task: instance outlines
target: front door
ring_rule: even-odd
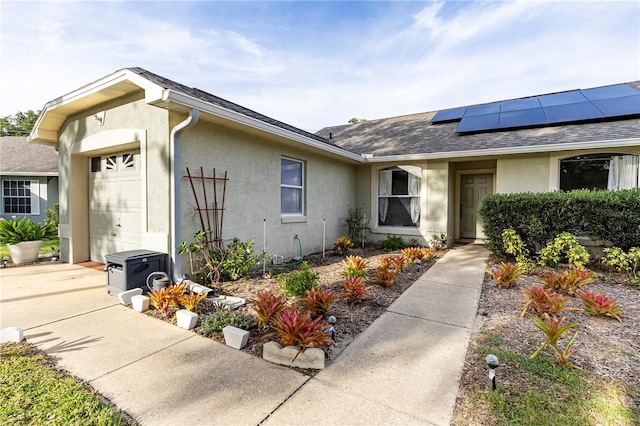
[[[465,239],[484,239],[483,224],[478,212],[479,208],[484,197],[493,192],[493,175],[489,173],[487,174],[467,174],[461,175],[460,202],[460,238]]]

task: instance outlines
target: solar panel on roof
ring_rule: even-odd
[[[498,127],[499,114],[495,113],[496,114],[492,114],[469,116],[464,116],[457,127],[455,132],[474,132],[495,129]]]
[[[492,114],[500,112],[500,103],[493,103],[489,104],[477,105],[468,107],[464,117],[482,115]]]
[[[512,111],[525,110],[535,108],[540,108],[540,103],[536,97],[529,98],[519,99],[501,102],[500,113]]]
[[[555,123],[579,121],[583,120],[601,118],[606,116],[590,102],[580,102],[582,103],[577,103],[554,106],[543,108],[549,122],[550,123]]]
[[[541,107],[529,109],[513,111],[501,112],[499,119],[499,128],[523,127],[543,124],[547,124],[547,119]]]
[[[462,118],[468,107],[459,107],[461,108],[456,108],[439,111],[431,120],[431,123],[438,123],[458,120]]]
[[[587,100],[578,89],[574,91],[566,92],[547,95],[539,96],[537,97],[542,107],[546,107],[553,106],[569,104],[573,103],[586,102]]]
[[[636,95],[638,94],[638,91],[629,86],[625,84],[620,84],[618,85],[608,86],[596,88],[591,89],[581,90],[582,94],[592,101],[604,99],[608,99],[619,98]]]
[[[640,114],[640,94],[636,94],[635,96],[629,96],[618,98],[596,100],[592,102],[608,116],[611,117],[622,116],[636,114]]]

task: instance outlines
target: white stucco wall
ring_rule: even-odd
[[[228,174],[224,211],[222,238],[228,240],[236,237],[243,241],[254,240],[254,253],[261,253],[264,243],[267,253],[283,255],[286,260],[299,255],[298,242],[293,238],[297,235],[301,239],[303,254],[321,251],[323,246],[323,228],[326,218],[326,235],[324,240],[327,249],[332,249],[336,238],[344,233],[340,221],[355,198],[355,180],[356,166],[308,152],[251,134],[202,121],[182,135],[182,171],[186,173],[187,166],[192,175],[200,175],[200,167],[204,168],[205,176],[211,177],[215,167],[217,177],[223,177],[225,170]],[[305,180],[305,215],[301,217],[280,217],[280,194],[281,160],[283,156],[304,162]],[[202,229],[192,189],[187,178],[182,178],[182,240],[191,241],[194,233]],[[210,187],[207,192],[209,203],[213,203],[213,191]],[[222,183],[218,187],[218,201],[222,202]],[[204,204],[203,196],[199,189],[199,203]],[[262,235],[266,224],[266,238]]]
[[[549,176],[550,170],[549,153],[544,153],[540,154],[532,154],[521,156],[506,156],[497,159],[496,176],[496,193],[541,192],[549,191]]]

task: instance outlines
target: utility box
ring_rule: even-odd
[[[108,254],[105,256],[107,264],[106,266],[107,274],[107,290],[108,294],[116,295],[121,292],[137,288],[147,289],[146,279],[152,272],[167,272],[167,254],[163,253],[146,250],[131,250],[122,252]]]

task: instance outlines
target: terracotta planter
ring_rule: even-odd
[[[7,244],[12,260],[13,264],[18,264],[31,262],[35,262],[38,258],[39,253],[42,242],[40,239],[35,241],[26,241],[15,244]]]

